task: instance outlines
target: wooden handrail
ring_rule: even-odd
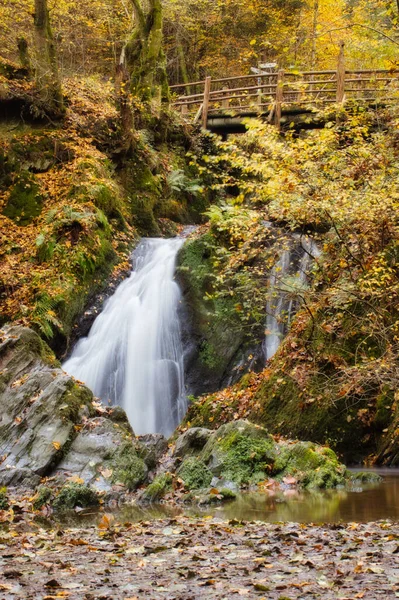
[[[362,95],[367,102],[379,102],[376,98],[382,91],[384,94],[396,88],[389,83],[399,84],[399,69],[345,70],[344,42],[341,42],[336,70],[294,71],[284,71],[228,77],[213,79],[209,77],[202,81],[172,85],[171,90],[186,89],[196,86],[204,87],[200,93],[179,95],[172,104],[188,117],[197,111],[196,121],[202,120],[202,127],[207,128],[208,114],[220,114],[228,117],[237,114],[243,114],[246,110],[256,115],[265,112],[265,106],[270,112],[268,119],[280,128],[282,112],[285,106],[303,106],[308,107],[334,103],[343,104],[347,97],[361,99]]]

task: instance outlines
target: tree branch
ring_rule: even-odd
[[[350,29],[354,27],[358,27],[372,31],[382,36],[390,41],[395,45],[399,46],[399,42],[394,39],[383,32],[372,27],[358,23],[353,23],[343,27],[334,28],[317,35],[316,37],[318,38],[328,34],[336,31],[340,31]]]
[[[131,0],[135,17],[137,21],[138,27],[141,30],[139,31],[143,33],[145,32],[146,22],[145,14],[141,5],[140,0]]]

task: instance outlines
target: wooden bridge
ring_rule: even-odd
[[[325,70],[300,72],[296,70],[288,71],[279,70],[275,72],[214,79],[208,77],[202,81],[171,86],[173,92],[177,94],[183,90],[183,94],[176,96],[173,104],[186,118],[197,122],[201,121],[204,128],[223,134],[245,132],[244,117],[256,117],[266,119],[280,128],[285,123],[290,123],[300,116],[305,124],[309,117],[319,110],[335,104],[341,105],[351,99],[364,101],[371,105],[385,104],[390,102],[399,101],[399,69],[391,70],[346,70],[342,46],[336,70]]]

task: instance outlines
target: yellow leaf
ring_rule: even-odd
[[[61,444],[59,442],[55,441],[52,442],[53,447],[57,450],[60,450],[61,448]]]

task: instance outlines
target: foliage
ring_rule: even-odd
[[[283,136],[267,125],[256,122],[248,122],[248,135],[220,144],[220,153],[210,157],[208,168],[215,171],[220,163],[232,165],[219,185],[232,186],[232,175],[240,193],[235,201],[235,210],[245,217],[249,209],[263,212],[264,218],[295,232],[304,232],[315,238],[322,253],[315,260],[312,288],[302,291],[303,309],[294,322],[290,333],[274,361],[248,393],[238,387],[199,402],[196,409],[205,410],[207,420],[213,417],[224,420],[231,414],[249,415],[277,431],[321,442],[329,441],[348,457],[359,459],[362,452],[374,452],[379,460],[393,460],[397,453],[398,422],[394,397],[399,382],[397,378],[399,283],[397,265],[397,248],[399,244],[398,211],[397,112],[393,109],[370,113],[360,105],[350,104],[336,119],[331,112],[326,114],[327,128],[298,136],[288,133]],[[219,229],[221,216],[219,209],[211,211],[211,216]],[[243,246],[232,252],[236,262],[242,255]],[[198,423],[194,406],[190,419]],[[224,253],[225,243],[222,236],[220,247]]]
[[[7,510],[9,507],[9,501],[6,488],[0,488],[0,510]]]

